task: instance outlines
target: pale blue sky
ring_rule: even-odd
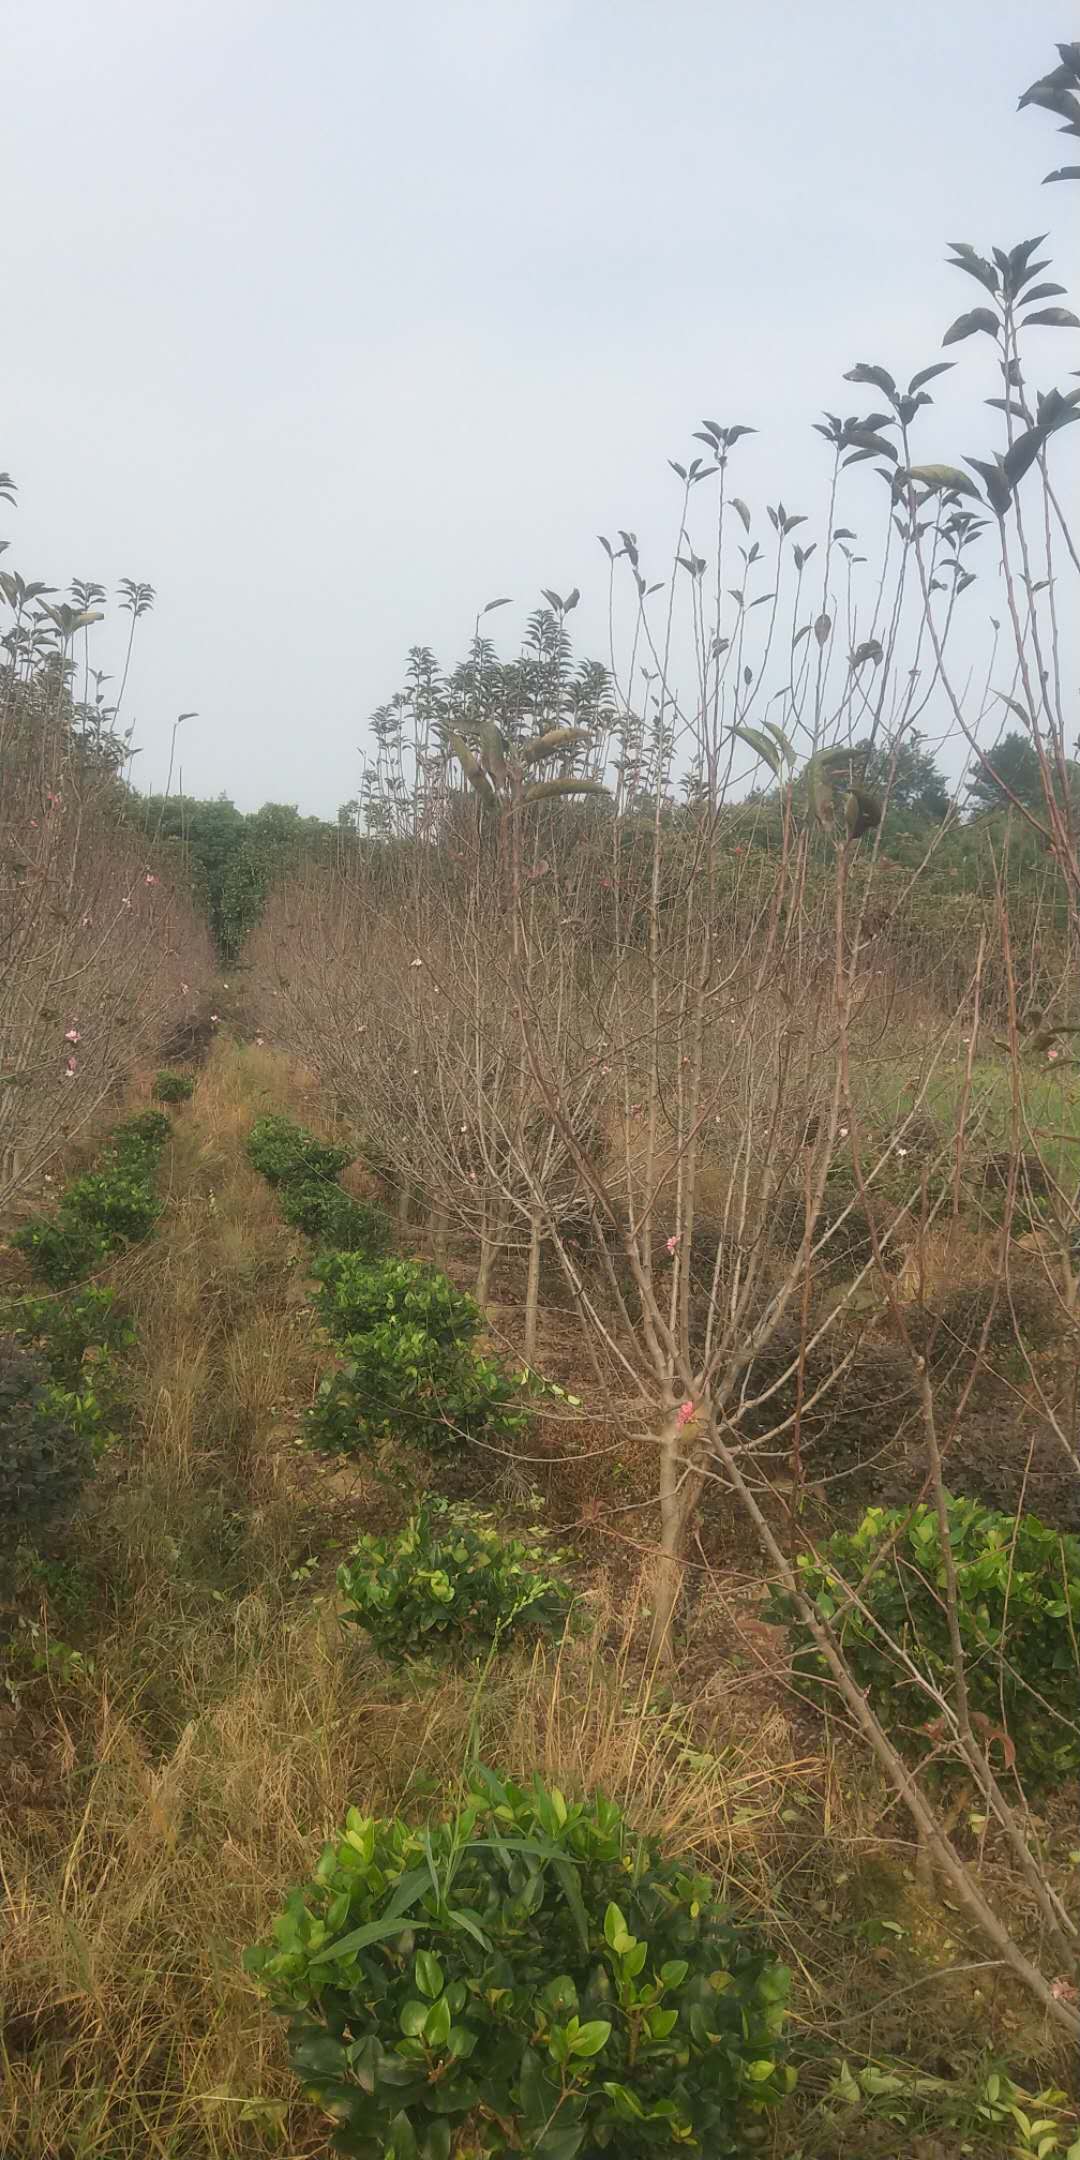
[[[943,327],[979,296],[943,262],[947,237],[1007,245],[1049,225],[1063,277],[1077,191],[1038,185],[1064,153],[1048,114],[1015,113],[1016,97],[1073,30],[1058,0],[912,0],[902,9],[829,1],[411,0],[267,4],[267,0],[14,0],[4,29],[5,393],[0,459],[21,484],[8,563],[59,585],[76,576],[149,578],[160,592],[132,679],[144,784],[162,778],[172,715],[198,708],[184,741],[184,786],[254,805],[269,796],[329,814],[356,787],[364,717],[396,684],[410,643],[458,658],[482,602],[504,591],[520,604],[494,620],[510,636],[544,584],[582,587],[579,635],[603,657],[604,581],[595,532],[628,525],[666,545],[673,511],[667,456],[682,456],[703,413],[763,430],[739,475],[742,493],[817,507],[827,452],[808,427],[822,406],[853,411],[864,399],[838,379],[859,358],[908,372],[936,358]],[[971,450],[970,347],[966,389],[948,377],[927,455]],[[1042,379],[1062,378],[1078,356],[1050,333]]]

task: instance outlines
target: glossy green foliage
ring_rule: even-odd
[[[385,1537],[363,1536],[338,1574],[338,1585],[346,1602],[344,1617],[365,1629],[383,1655],[396,1660],[435,1655],[457,1657],[475,1655],[524,1632],[562,1636],[574,1594],[569,1583],[553,1571],[567,1556],[548,1553],[537,1536],[529,1540],[502,1535],[492,1516],[470,1505],[430,1495],[423,1498],[403,1530]]]
[[[246,1957],[277,2009],[288,2015],[292,2068],[337,2124],[335,2147],[359,2160],[485,2160],[485,2156],[530,2156],[530,2160],[617,2160],[684,2151],[723,2160],[760,2141],[760,2117],[789,2087],[781,2050],[788,1976],[756,1932],[734,1921],[709,1878],[630,1831],[616,1805],[600,1797],[575,1803],[537,1781],[526,1791],[478,1769],[461,1814],[423,1829],[350,1811],[343,1834],[325,1847],[312,1882],[291,1895],[269,1941]]]
[[[1014,1771],[1028,1792],[1056,1785],[1080,1771],[1080,1537],[1061,1535],[1030,1515],[1004,1516],[963,1497],[948,1499],[949,1540],[957,1577],[958,1618],[974,1732],[1001,1776]],[[957,1697],[936,1509],[924,1503],[913,1510],[869,1509],[855,1533],[832,1536],[819,1559],[804,1553],[798,1560],[800,1587],[838,1634],[850,1670],[896,1743],[916,1759],[935,1754],[938,1767],[956,1767],[959,1759],[932,1697],[904,1663],[905,1657],[954,1711]],[[795,1669],[810,1688],[820,1694],[827,1668],[786,1592],[773,1591],[770,1616],[791,1623],[795,1641]],[[866,1576],[878,1553],[882,1564]]]
[[[247,1142],[248,1158],[254,1168],[274,1186],[300,1181],[332,1181],[352,1159],[352,1150],[320,1141],[306,1128],[281,1114],[271,1113],[256,1119]]]

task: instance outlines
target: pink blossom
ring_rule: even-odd
[[[1047,1052],[1047,1059],[1052,1062],[1058,1059],[1059,1051],[1055,1048],[1050,1048]]]
[[[65,1033],[64,1040],[68,1043],[74,1045],[80,1041],[80,1031],[76,1025],[72,1025]]]
[[[666,1249],[669,1255],[674,1256],[677,1251],[681,1243],[682,1233],[675,1233],[666,1239]]]
[[[696,1406],[692,1399],[687,1399],[680,1404],[677,1413],[677,1424],[680,1429],[684,1429],[694,1416]]]
[[[155,875],[149,872],[145,874],[144,883],[148,886],[155,886],[160,883],[160,879]]]
[[[69,1079],[75,1077],[77,1070],[77,1061],[73,1056],[69,1056],[65,1065],[64,1077]]]

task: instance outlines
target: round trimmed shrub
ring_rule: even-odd
[[[289,2022],[291,2067],[336,2124],[335,2147],[359,2160],[600,2160],[692,2151],[713,2160],[743,2153],[761,2140],[760,2117],[794,2082],[780,2057],[789,1976],[756,1931],[734,1922],[711,1880],[629,1829],[619,1809],[603,1797],[573,1803],[536,1781],[527,1791],[478,1769],[461,1814],[426,1828],[349,1813],[343,1835],[325,1847],[312,1881],[290,1897],[269,1941],[244,1960]]]
[[[341,1252],[375,1258],[385,1250],[390,1238],[390,1220],[385,1210],[376,1204],[355,1199],[335,1183],[311,1179],[287,1182],[281,1189],[281,1214],[286,1223],[298,1229],[324,1247]]]
[[[342,1342],[386,1324],[418,1328],[439,1348],[470,1343],[480,1330],[483,1315],[473,1299],[456,1288],[443,1273],[410,1259],[385,1259],[370,1265],[360,1254],[328,1253],[317,1262],[311,1273],[321,1286],[312,1301],[324,1325],[335,1339]]]
[[[109,1137],[109,1145],[105,1153],[105,1159],[141,1159],[154,1167],[173,1130],[168,1116],[161,1110],[149,1110],[135,1115],[114,1128]]]
[[[194,1078],[189,1074],[172,1070],[162,1070],[157,1073],[152,1088],[153,1099],[161,1103],[178,1104],[190,1101],[194,1092]]]
[[[62,1203],[62,1212],[65,1218],[88,1226],[100,1235],[105,1252],[122,1245],[140,1241],[148,1235],[162,1212],[162,1205],[145,1175],[138,1169],[129,1169],[125,1160],[119,1159],[102,1170],[82,1176],[66,1188]]]
[[[316,1449],[345,1453],[370,1452],[385,1443],[401,1441],[434,1454],[456,1455],[470,1439],[506,1444],[527,1429],[529,1413],[520,1403],[526,1376],[510,1376],[494,1358],[478,1355],[469,1346],[445,1345],[420,1325],[392,1318],[343,1342],[344,1364],[323,1379],[306,1422],[308,1438]]]
[[[51,1519],[73,1503],[92,1466],[89,1440],[65,1414],[65,1398],[53,1383],[44,1360],[26,1351],[13,1337],[0,1337],[0,1548],[33,1537]]]
[[[294,1180],[334,1180],[352,1159],[352,1150],[320,1141],[306,1128],[282,1114],[266,1114],[255,1121],[248,1138],[247,1155],[253,1167],[273,1186]]]
[[[850,1468],[894,1443],[919,1417],[920,1405],[909,1356],[895,1345],[875,1342],[852,1347],[839,1330],[804,1350],[801,1431],[801,1450],[805,1472],[812,1479]],[[783,1323],[745,1371],[738,1398],[751,1406],[739,1416],[739,1432],[768,1446],[767,1437],[793,1416],[798,1402],[798,1364],[802,1334],[798,1322]],[[786,1457],[793,1446],[791,1424],[776,1440],[775,1448]]]
[[[1055,1532],[1032,1515],[1001,1515],[972,1500],[948,1497],[949,1540],[958,1579],[958,1613],[973,1726],[1000,1775],[1014,1769],[1027,1793],[1052,1787],[1080,1772],[1080,1657],[1080,1538]],[[801,1588],[820,1614],[834,1625],[851,1671],[897,1744],[917,1760],[943,1745],[934,1703],[888,1646],[895,1641],[948,1704],[955,1702],[955,1679],[943,1589],[942,1554],[936,1509],[923,1503],[914,1509],[870,1508],[855,1533],[836,1533],[817,1556],[803,1553],[797,1561]],[[792,1626],[795,1670],[822,1700],[829,1671],[786,1591],[773,1588],[767,1615]],[[867,1572],[880,1550],[883,1560],[867,1580]]]
[[[404,1529],[387,1537],[363,1536],[337,1575],[338,1586],[348,1604],[343,1617],[365,1629],[382,1655],[397,1660],[426,1655],[471,1656],[524,1631],[562,1636],[574,1596],[570,1584],[550,1571],[566,1555],[546,1553],[543,1543],[504,1536],[491,1515],[467,1503],[424,1495]]]
[[[17,1229],[10,1239],[11,1246],[25,1255],[35,1276],[54,1289],[61,1289],[77,1281],[98,1266],[108,1256],[109,1244],[103,1233],[88,1221],[61,1214],[34,1218]]]
[[[44,1356],[53,1380],[72,1386],[79,1382],[89,1352],[96,1368],[102,1360],[133,1347],[136,1333],[128,1309],[112,1288],[87,1287],[66,1298],[26,1296],[0,1304],[0,1333],[9,1333],[19,1338],[25,1347]]]

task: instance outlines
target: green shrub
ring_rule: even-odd
[[[311,1179],[287,1182],[281,1189],[281,1214],[286,1223],[301,1230],[321,1246],[345,1253],[376,1257],[384,1251],[389,1241],[390,1222],[385,1210],[377,1205],[354,1199],[335,1183]]]
[[[128,1158],[118,1158],[101,1171],[90,1173],[74,1181],[66,1188],[62,1202],[62,1214],[67,1221],[83,1224],[100,1235],[106,1252],[140,1241],[149,1234],[162,1211],[162,1206],[147,1177],[139,1168],[128,1168]]]
[[[76,1384],[89,1357],[97,1365],[103,1357],[131,1349],[136,1336],[129,1312],[112,1288],[86,1287],[66,1299],[26,1296],[0,1304],[0,1332],[17,1335],[26,1347],[39,1351],[46,1358],[53,1381]]]
[[[977,1734],[989,1745],[996,1769],[1014,1762],[1021,1783],[1032,1792],[1055,1785],[1080,1770],[1077,1639],[1080,1632],[1080,1537],[1058,1534],[1030,1515],[1000,1515],[969,1499],[948,1498],[950,1541],[958,1579],[960,1624],[969,1699]],[[887,1644],[895,1641],[950,1705],[956,1699],[936,1510],[925,1503],[912,1510],[869,1509],[855,1533],[839,1533],[826,1542],[821,1559],[805,1553],[798,1560],[801,1589],[836,1629],[851,1670],[897,1743],[917,1758],[941,1744],[934,1705]],[[826,1667],[785,1591],[773,1589],[769,1615],[793,1625],[796,1670],[820,1696]],[[867,1582],[865,1572],[881,1547],[892,1548]],[[849,1587],[860,1586],[862,1612],[846,1603]]]
[[[792,2080],[779,2059],[789,1977],[756,1933],[732,1920],[712,1881],[629,1830],[617,1806],[603,1798],[573,1803],[537,1782],[526,1792],[479,1769],[462,1813],[424,1829],[350,1813],[342,1836],[324,1848],[312,1882],[293,1893],[275,1924],[273,1941],[249,1952],[245,1962],[289,2021],[290,2056],[297,2077],[338,2124],[335,2147],[362,2160],[483,2160],[483,2156],[531,2156],[531,2160],[596,2160],[693,2151],[711,2160],[742,2153],[761,2138],[759,2114],[783,2095]]]
[[[364,1453],[394,1439],[436,1454],[454,1455],[470,1440],[505,1445],[527,1429],[529,1414],[520,1401],[528,1376],[509,1376],[495,1358],[478,1355],[467,1346],[443,1345],[420,1325],[394,1319],[347,1339],[342,1346],[345,1363],[322,1381],[306,1423],[311,1445],[328,1452]]]
[[[135,1115],[114,1128],[109,1137],[105,1158],[126,1161],[144,1161],[155,1168],[172,1130],[169,1118],[163,1111],[150,1110]]]
[[[0,1545],[15,1546],[22,1538],[31,1539],[49,1520],[72,1503],[91,1468],[91,1449],[87,1435],[66,1411],[64,1395],[53,1385],[46,1364],[10,1337],[0,1337]]]
[[[317,1261],[312,1272],[321,1287],[312,1300],[321,1319],[334,1339],[343,1342],[387,1324],[417,1328],[441,1349],[470,1343],[480,1330],[483,1315],[473,1299],[456,1288],[443,1273],[408,1259],[384,1259],[373,1265],[353,1253],[329,1253]]]
[[[503,1536],[490,1515],[470,1505],[425,1495],[403,1530],[386,1537],[363,1536],[336,1578],[349,1607],[343,1617],[365,1629],[382,1655],[396,1659],[436,1652],[471,1655],[526,1629],[561,1637],[573,1597],[571,1585],[550,1571],[565,1555],[547,1553],[541,1543]]]
[[[11,1245],[26,1256],[35,1275],[54,1289],[62,1289],[97,1268],[108,1255],[108,1245],[103,1235],[90,1224],[61,1215],[33,1218],[12,1235]]]
[[[114,1129],[100,1158],[102,1167],[73,1181],[64,1189],[56,1215],[33,1218],[14,1234],[10,1243],[29,1258],[35,1274],[54,1289],[65,1288],[99,1266],[113,1252],[148,1235],[162,1211],[151,1182],[171,1127],[164,1113],[151,1111],[130,1119]]]
[[[119,1358],[134,1345],[135,1333],[130,1317],[113,1290],[90,1287],[70,1297],[23,1297],[0,1305],[0,1332],[14,1336],[23,1348],[44,1358],[53,1382],[55,1405],[72,1428],[88,1441],[97,1456],[111,1443],[128,1410],[127,1391]]]
[[[272,1185],[305,1180],[333,1180],[352,1160],[352,1150],[319,1141],[310,1131],[282,1114],[267,1114],[256,1120],[248,1137],[247,1154],[252,1166]]]
[[[152,1088],[152,1095],[155,1101],[170,1104],[180,1104],[188,1101],[193,1097],[195,1081],[193,1075],[173,1070],[162,1070],[157,1073]]]

